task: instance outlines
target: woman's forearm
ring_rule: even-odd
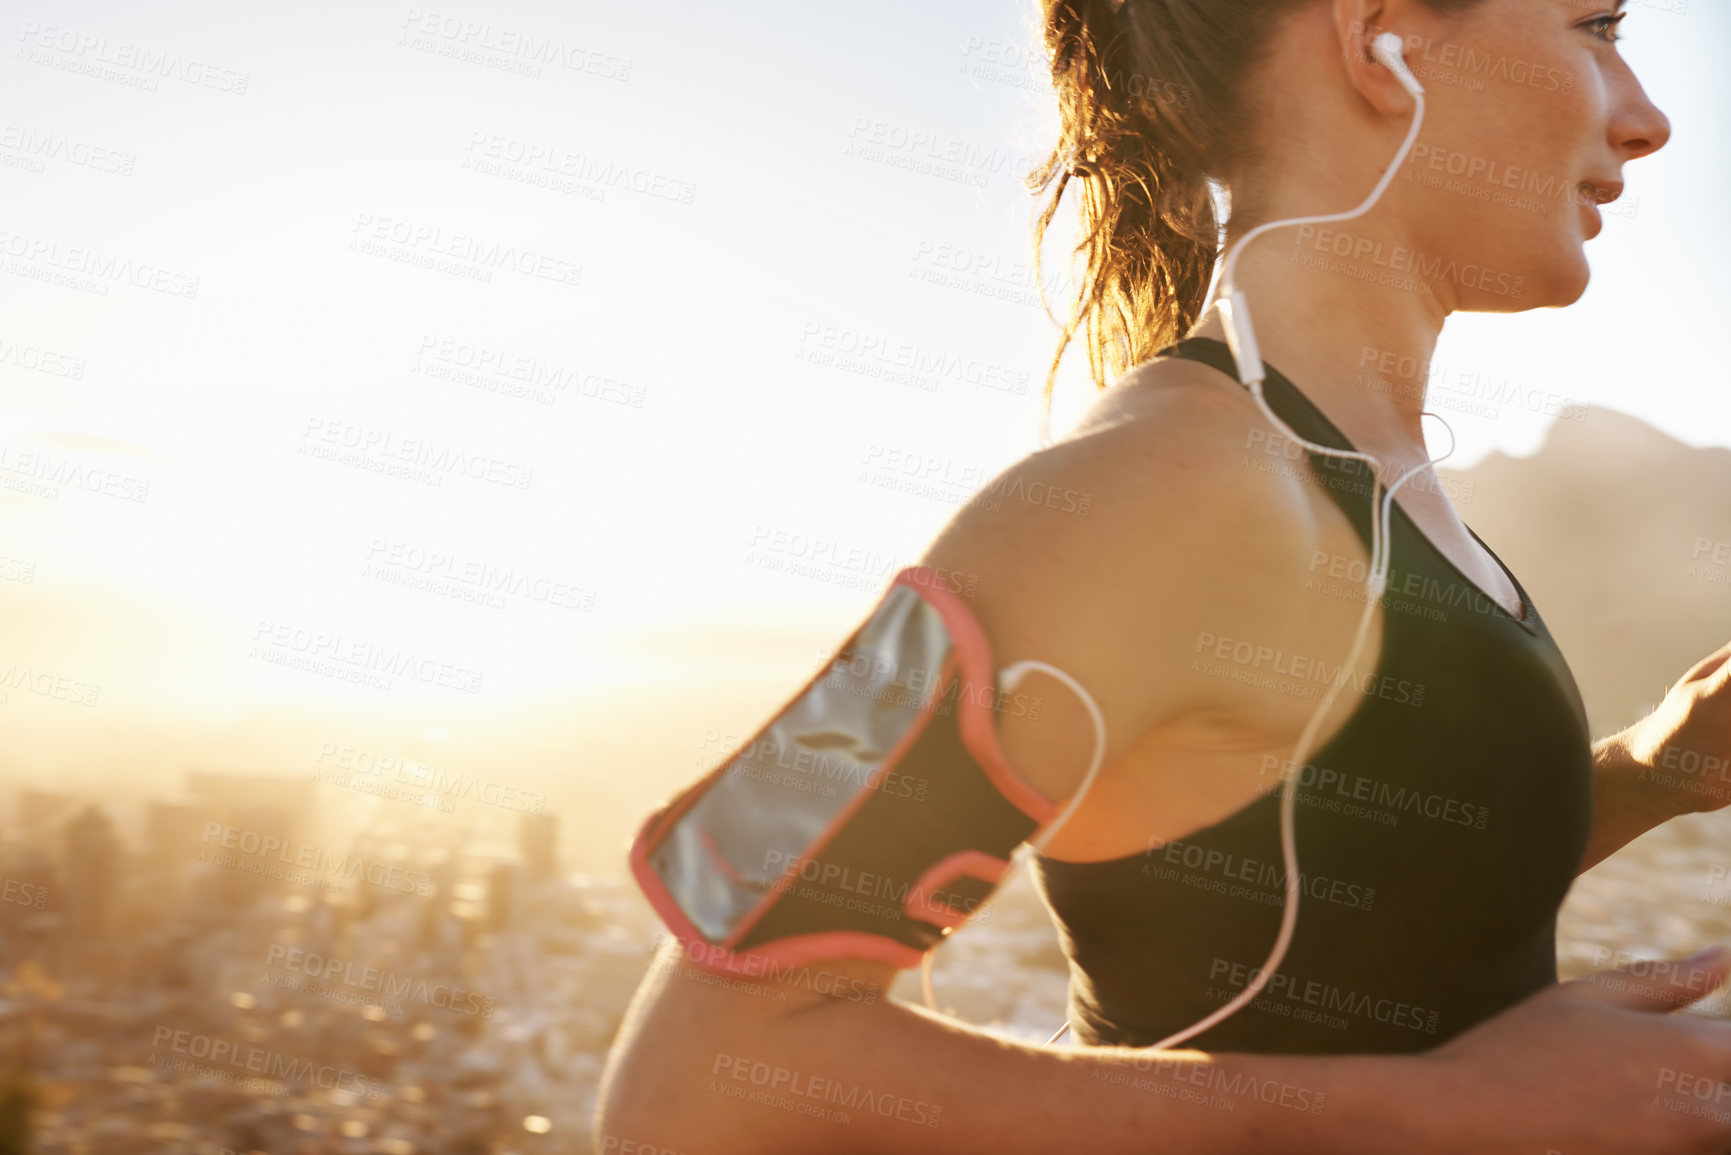
[[[1171,1053],[1095,1048],[1055,1050],[1003,1040],[879,997],[893,974],[879,963],[798,968],[774,981],[717,979],[665,951],[633,1001],[602,1076],[596,1147],[603,1155],[775,1155],[820,1152],[842,1155],[1046,1155],[1050,1152],[1317,1155],[1460,1153],[1479,1155],[1634,1155],[1731,1150],[1731,1112],[1702,1109],[1702,1100],[1731,1083],[1731,1040],[1723,1026],[1669,1013],[1709,995],[1731,978],[1731,952],[1716,949],[1688,959],[1551,986],[1424,1055],[1336,1057]]]
[[[604,1086],[597,1150],[620,1154],[641,1147],[699,1155],[769,1152],[1043,1155],[1060,1150],[1137,1153],[1173,1151],[1196,1155],[1349,1155],[1353,1153],[1452,1151],[1427,1064],[1422,1058],[1223,1055],[1094,1048],[1048,1049],[1002,1039],[885,999],[868,1006],[842,999],[796,1000],[770,1014],[774,993],[714,986],[677,961],[659,964],[622,1029]]]
[[[791,1042],[791,1053],[814,1073],[928,1103],[937,1122],[921,1129],[881,1106],[877,1114],[858,1113],[846,1130],[859,1130],[861,1152],[969,1152],[1040,1155],[1061,1150],[1137,1153],[1164,1151],[1212,1155],[1340,1155],[1455,1149],[1432,1148],[1441,1120],[1426,1117],[1427,1096],[1417,1092],[1422,1061],[1404,1058],[1225,1055],[1098,1048],[1045,1049],[988,1036],[902,1005],[886,1004],[861,1017],[833,1007],[825,1010],[848,1022],[829,1035],[843,1044],[833,1048],[814,1030]],[[806,1132],[814,1145],[828,1133],[815,1125]]]

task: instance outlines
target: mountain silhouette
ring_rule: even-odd
[[[1588,709],[1596,738],[1642,718],[1687,669],[1731,638],[1731,449],[1692,447],[1623,412],[1585,406],[1553,424],[1540,450],[1526,458],[1494,452],[1469,469],[1440,471],[1463,519],[1494,549],[1525,586],[1571,666]]]

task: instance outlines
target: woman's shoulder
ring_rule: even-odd
[[[1318,549],[1340,549],[1345,522],[1324,511],[1328,498],[1296,471],[1257,469],[1265,456],[1256,449],[1274,429],[1249,396],[1224,375],[1190,363],[1156,363],[1108,390],[1068,436],[1008,466],[943,528],[921,561],[966,576],[979,617],[1002,664],[1028,657],[1050,661],[1119,700],[1101,707],[1119,718],[1114,730],[1129,739],[1198,699],[1198,682],[1178,663],[1153,656],[1191,655],[1207,637],[1255,638],[1270,646],[1324,645],[1352,624],[1347,613],[1310,613],[1299,593]],[[1214,685],[1199,692],[1219,697]]]
[[[1239,563],[1306,559],[1315,532],[1317,491],[1298,470],[1260,468],[1273,427],[1243,387],[1210,367],[1187,360],[1161,359],[1138,367],[1106,389],[1065,437],[1010,464],[988,483],[948,524],[932,548],[973,554],[984,569],[999,573],[1052,562],[1086,579],[1092,589],[1122,573],[1142,589],[1150,568],[1180,580],[1186,571],[1213,570]]]
[[[1185,357],[1167,356],[1145,361],[1124,372],[1110,387],[1101,391],[1069,436],[1079,438],[1109,427],[1136,425],[1149,419],[1226,419],[1234,415],[1245,419],[1257,411],[1246,389],[1235,380],[1207,363]]]

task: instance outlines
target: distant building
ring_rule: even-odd
[[[316,785],[308,777],[193,770],[187,773],[187,790],[200,814],[195,851],[219,866],[222,879],[220,893],[225,907],[248,907],[265,895],[281,893],[284,888],[278,877],[291,865],[310,875],[319,873],[319,866],[298,861],[313,821]],[[185,821],[182,815],[164,822]]]
[[[146,848],[143,866],[151,888],[157,891],[156,910],[163,912],[184,902],[188,889],[188,870],[198,859],[203,842],[204,823],[209,810],[195,800],[153,799],[148,804],[145,819]]]
[[[153,799],[149,802],[146,817],[147,852],[151,865],[170,872],[198,858],[203,828],[208,809],[196,800]]]
[[[9,970],[29,961],[48,966],[54,959],[54,942],[64,930],[66,901],[62,876],[56,873],[49,849],[38,842],[9,842],[0,856],[0,871],[4,876],[0,905],[0,935],[3,939],[0,955]]]
[[[187,773],[187,791],[213,812],[213,820],[232,822],[232,813],[256,807],[271,807],[286,813],[297,828],[305,826],[313,812],[315,800],[315,784],[309,777],[192,770]]]
[[[28,789],[20,792],[19,823],[25,840],[45,842],[59,834],[61,826],[77,807],[77,799],[70,795],[56,792]]]
[[[544,813],[526,813],[519,816],[519,851],[527,871],[529,884],[535,884],[549,880],[558,874],[558,823],[555,815]]]
[[[516,923],[519,884],[519,878],[524,869],[520,863],[498,862],[491,867],[487,880],[486,919],[487,929],[496,933],[508,930]]]
[[[87,806],[66,825],[65,844],[66,911],[70,933],[76,937],[93,938],[107,934],[113,929],[115,898],[118,890],[122,848],[111,820],[94,806]]]
[[[233,846],[225,850],[223,840],[209,843],[212,850],[232,857],[223,859],[226,897],[231,906],[250,907],[263,896],[283,893],[285,866],[296,863],[297,834],[300,824],[294,814],[279,805],[263,804],[235,808],[230,813],[231,824],[241,832],[232,840]]]

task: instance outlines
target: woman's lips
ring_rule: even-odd
[[[1603,217],[1599,206],[1613,202],[1621,196],[1624,186],[1622,181],[1609,182],[1583,181],[1577,187],[1577,201],[1590,214],[1594,227],[1588,238],[1595,236],[1603,229]]]

